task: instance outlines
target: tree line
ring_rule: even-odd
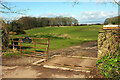
[[[26,30],[39,27],[52,26],[50,27],[59,26],[57,27],[62,26],[71,26],[75,25],[73,26],[78,25],[78,20],[72,17],[51,17],[53,18],[49,17],[38,17],[40,18],[32,17],[22,17],[17,20],[11,21],[12,22],[8,23],[9,27],[8,26],[9,30],[9,31],[16,32],[18,33],[16,34],[23,33],[25,32],[22,30]]]

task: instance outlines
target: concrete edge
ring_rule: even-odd
[[[70,57],[73,58],[80,58],[83,59],[81,58],[86,59],[90,59],[97,60],[98,58],[89,57],[85,57],[75,56],[66,56],[70,58]],[[55,55],[50,58],[59,57],[62,55]]]
[[[41,59],[41,60],[34,62],[33,65],[40,65],[38,66],[42,65],[37,63],[42,63],[46,61],[46,59]]]
[[[77,69],[74,69],[62,67],[52,66],[47,65],[43,65],[44,68],[56,69],[65,70],[72,71],[81,72],[90,73],[90,71]]]

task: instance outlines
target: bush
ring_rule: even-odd
[[[102,75],[106,78],[113,78],[120,79],[120,50],[119,50],[115,53],[110,55],[106,55],[104,56],[99,60],[98,60],[96,64],[97,64],[98,71],[99,71],[101,75]]]
[[[8,32],[13,32],[14,34],[14,31],[17,35],[20,34],[25,34],[25,32],[22,25],[18,22],[16,21],[12,21],[14,22],[11,22],[8,30],[10,31]]]
[[[22,34],[26,34],[27,33],[23,30],[16,30],[15,33],[16,31],[16,35]]]

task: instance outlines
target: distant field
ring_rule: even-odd
[[[78,26],[62,27],[52,27],[36,28],[24,31],[27,33],[23,35],[14,35],[18,37],[18,36],[21,37],[19,36],[25,37],[23,36],[35,37],[40,38],[40,37],[44,38],[48,38],[49,36],[50,40],[50,50],[59,49],[59,48],[63,48],[79,44],[85,42],[96,40],[97,40],[98,33],[99,29],[103,26],[101,25],[95,25],[91,26]]]

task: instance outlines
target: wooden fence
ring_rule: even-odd
[[[17,49],[18,52],[19,50],[21,55],[33,56],[42,58],[46,58],[48,61],[49,55],[48,51],[49,49],[49,38],[34,38],[30,37],[28,38],[32,41],[30,43],[26,43],[22,40],[26,37],[12,37],[14,38],[10,38],[10,45],[12,46],[13,50]],[[31,48],[29,50],[23,49],[25,48]],[[24,53],[26,52],[29,54]],[[33,50],[31,50],[32,47]],[[41,41],[44,40],[46,41]],[[31,53],[32,51],[32,55]],[[18,40],[15,40],[16,39]]]

